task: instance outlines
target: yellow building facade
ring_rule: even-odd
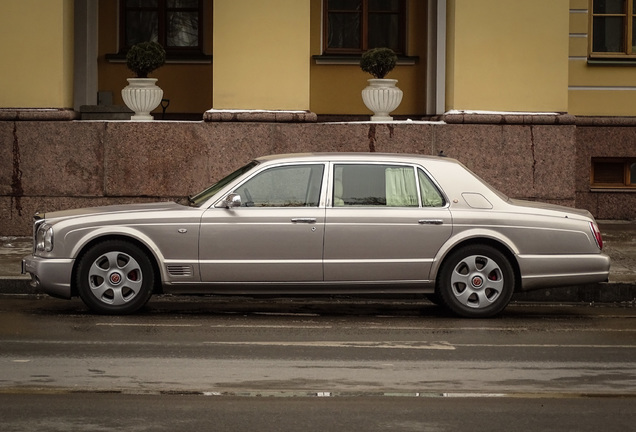
[[[394,0],[400,11],[400,59],[391,74],[405,94],[402,103],[393,115],[416,118],[457,110],[570,113],[579,116],[636,116],[636,72],[636,59],[632,51],[636,6],[634,0],[613,0],[623,15],[587,0]],[[168,113],[199,115],[211,108],[222,110],[302,110],[325,116],[357,116],[370,115],[359,96],[369,77],[358,67],[359,55],[330,50],[326,21],[335,12],[322,0],[195,0],[200,16],[197,26],[200,40],[196,56],[168,56],[168,63],[153,74],[170,102]],[[0,6],[0,24],[6,33],[19,36],[0,40],[4,60],[0,65],[0,108],[59,108],[80,110],[80,106],[101,103],[123,104],[120,93],[131,73],[125,67],[122,23],[125,0],[4,0]],[[624,16],[625,45],[622,52],[600,53],[595,45],[613,36],[607,25]]]
[[[74,7],[73,0],[54,0],[43,2],[36,0],[5,0],[0,5],[0,23],[4,36],[0,40],[0,51],[4,59],[0,62],[0,107],[51,108],[68,108],[73,106],[73,67]]]
[[[473,110],[549,112],[568,112],[567,90],[568,84],[568,42],[566,29],[568,24],[568,6],[566,1],[552,0],[511,1],[503,0],[450,0],[448,4],[447,87],[447,109]]]
[[[636,116],[636,61],[630,53],[612,55],[594,54],[593,41],[594,2],[590,0],[570,0],[569,39],[568,111],[574,115],[589,116]],[[627,50],[631,51],[631,46],[634,42],[632,26],[636,10],[633,1],[613,2],[618,6],[623,5],[626,21],[624,38]],[[620,22],[616,20],[611,24]]]

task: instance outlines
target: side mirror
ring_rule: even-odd
[[[240,195],[235,193],[231,193],[224,199],[223,203],[224,207],[228,209],[236,207],[240,207],[242,203]]]

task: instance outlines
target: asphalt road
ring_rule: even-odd
[[[406,431],[418,432],[497,431],[507,432],[524,431],[626,432],[634,429],[634,399],[581,398],[577,399],[521,398],[510,399],[488,398],[412,398],[398,397],[278,398],[209,397],[174,395],[84,394],[0,394],[1,430],[5,432],[44,431],[73,431],[82,432],[125,431],[130,432],[153,431],[271,431],[288,432],[361,431],[367,432]]]
[[[483,320],[456,319],[424,300],[367,300],[334,299],[156,298],[137,316],[113,317],[89,314],[81,302],[43,298],[2,296],[0,304],[0,430],[145,430],[183,430],[190,428],[225,430],[443,430],[629,430],[636,422],[636,309],[630,307],[511,304],[499,318]]]

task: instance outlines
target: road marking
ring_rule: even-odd
[[[257,329],[333,329],[335,326],[327,325],[329,326],[321,325],[211,325],[210,328],[215,328],[240,329],[244,328]],[[339,326],[336,328],[340,329],[355,328],[353,327],[341,327]]]
[[[256,346],[310,347],[337,348],[368,348],[391,349],[454,350],[460,347],[508,348],[563,348],[567,349],[576,348],[603,349],[615,348],[624,349],[636,349],[636,345],[605,345],[593,344],[589,345],[585,344],[477,344],[451,343],[444,341],[431,342],[419,341],[384,342],[350,341],[310,341],[304,342],[270,341],[266,342],[262,341],[222,342],[213,341],[215,342],[203,342],[207,345],[218,345],[237,346],[241,345]]]
[[[419,392],[412,391],[396,392],[389,392],[362,390],[356,391],[286,390],[222,391],[163,390],[141,389],[112,390],[107,388],[83,389],[59,387],[37,388],[13,387],[0,387],[0,394],[40,395],[105,394],[103,393],[148,396],[148,395],[165,396],[244,398],[316,398],[320,397],[339,398],[363,398],[367,397],[400,398],[496,398],[519,399],[592,399],[596,398],[609,399],[636,399],[636,393],[630,392],[618,392],[614,393],[598,392],[561,392],[557,391],[535,392],[482,393],[476,392],[437,392],[433,391]]]
[[[298,341],[294,342],[286,341],[236,341],[228,342],[218,341],[186,342],[163,341],[159,342],[143,341],[123,341],[119,340],[109,341],[45,340],[2,340],[3,344],[17,344],[64,345],[109,346],[107,345],[134,346],[261,346],[325,348],[351,348],[384,349],[427,350],[455,350],[459,348],[543,348],[564,349],[636,349],[636,344],[603,345],[599,344],[485,344],[453,343],[442,341],[429,342],[425,341],[376,341]]]
[[[457,343],[452,346],[459,347],[472,347],[495,348],[536,348],[568,348],[601,349],[617,348],[624,349],[636,349],[636,345],[610,345],[590,344],[592,345],[584,344],[467,344]]]
[[[327,329],[335,329],[346,330],[350,329],[367,330],[395,330],[434,331],[457,332],[480,331],[515,332],[526,332],[532,329],[525,327],[430,327],[408,326],[381,326],[370,325],[363,328],[359,326],[327,325],[260,325],[238,324],[219,324],[217,325],[210,325],[210,328],[221,329],[241,329],[245,328],[256,329]],[[554,333],[597,332],[632,333],[636,333],[636,328],[632,329],[614,329],[592,328],[558,328],[549,330]]]
[[[201,324],[162,324],[140,323],[96,323],[96,326],[119,327],[201,327]]]
[[[452,393],[442,393],[441,396],[448,398],[484,398],[501,397],[505,397],[508,395],[504,393],[481,393],[473,392],[469,393],[463,392],[454,392]]]
[[[226,345],[273,346],[296,347],[344,348],[366,348],[397,349],[439,350],[456,350],[453,346],[446,342],[427,342],[423,341],[409,342],[376,342],[354,341],[326,341],[304,342],[293,342],[281,341],[279,342],[206,342],[205,345]]]
[[[532,331],[527,327],[431,327],[409,326],[396,326],[374,325],[372,324],[362,328],[360,326],[326,325],[321,324],[309,325],[289,325],[285,324],[279,325],[270,324],[262,325],[240,324],[212,324],[208,328],[225,329],[291,329],[350,329],[373,330],[395,330],[402,331],[406,330],[423,331],[469,332],[472,331],[521,332]],[[183,324],[161,323],[116,323],[100,322],[95,324],[96,326],[113,327],[178,327],[191,328],[203,327],[203,324]],[[553,333],[574,333],[578,332],[593,333],[604,333],[608,332],[617,333],[636,333],[636,328],[626,329],[598,328],[580,328],[572,327],[570,328],[554,328],[549,331]]]

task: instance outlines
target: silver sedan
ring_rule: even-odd
[[[123,205],[53,212],[35,215],[33,254],[23,259],[23,269],[45,293],[66,299],[78,294],[90,309],[98,313],[117,314],[133,313],[143,307],[153,293],[272,294],[327,294],[420,293],[464,317],[490,317],[504,310],[515,291],[607,281],[611,261],[602,251],[602,238],[593,216],[585,210],[511,199],[489,186],[455,159],[402,154],[338,153],[268,156],[254,160],[190,199],[188,204],[167,203]]]

